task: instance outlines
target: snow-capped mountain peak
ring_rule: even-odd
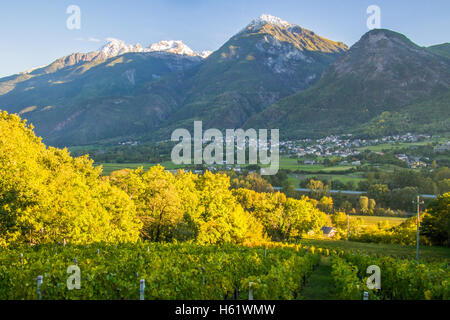
[[[97,50],[85,53],[79,52],[70,54],[66,56],[56,59],[51,65],[53,70],[57,70],[67,66],[72,66],[79,63],[90,62],[102,62],[108,59],[127,53],[162,53],[187,56],[194,57],[194,60],[207,58],[213,51],[209,51],[195,52],[180,40],[166,40],[155,43],[147,47],[143,47],[140,43],[133,45],[128,44],[121,40],[114,38],[107,38],[107,43],[102,46]],[[24,71],[22,74],[28,74],[40,69],[42,69],[45,73],[46,66],[41,66]]]
[[[151,44],[149,47],[149,51],[152,52],[157,51],[161,51],[178,54],[192,56],[199,55],[190,48],[180,40],[164,40],[157,43]]]
[[[123,41],[118,39],[112,38],[107,39],[108,42],[97,51],[99,55],[104,58],[108,58],[131,52],[165,52],[175,54],[191,56],[197,56],[205,58],[213,52],[207,51],[202,51],[200,54],[194,51],[180,40],[164,40],[157,43],[154,43],[149,46],[144,48],[138,43],[135,45],[128,45]]]
[[[259,28],[268,23],[274,25],[285,28],[288,28],[294,25],[278,17],[273,16],[268,14],[263,14],[258,18],[253,20],[246,28],[246,29],[250,28],[254,30]]]
[[[142,48],[138,43],[136,46],[131,45],[127,45],[124,41],[118,39],[112,38],[108,38],[107,40],[108,42],[98,50],[107,57],[111,57],[115,56],[129,52],[137,52],[139,49],[139,47]]]

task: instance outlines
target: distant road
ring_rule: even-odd
[[[338,193],[352,195],[360,195],[368,193],[365,191],[343,190],[333,190],[333,189],[328,192],[333,193]],[[436,195],[423,194],[419,195],[423,198],[433,199],[437,197]],[[306,192],[304,193],[312,191],[311,190],[307,188],[295,188],[295,191]],[[273,187],[274,190],[280,190],[283,188],[279,187]]]

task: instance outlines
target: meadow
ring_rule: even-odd
[[[359,174],[357,173],[337,174],[289,174],[288,178],[291,184],[295,187],[299,187],[299,183],[301,180],[313,178],[318,179],[324,181],[324,180],[331,181],[339,181],[345,184],[351,181],[354,185],[358,185],[358,183],[367,179],[357,175]]]
[[[417,146],[424,146],[428,145],[431,141],[424,141],[422,142],[402,143],[382,144],[357,148],[357,150],[362,151],[368,150],[371,151],[380,152],[384,150],[393,150],[400,149],[409,148]]]
[[[395,226],[399,225],[406,220],[407,220],[407,218],[397,217],[391,217],[375,216],[358,215],[353,217],[359,218],[363,220],[363,226],[376,225],[380,222],[384,222],[387,221],[391,226]]]
[[[445,137],[433,137],[431,140],[415,142],[407,142],[389,143],[381,144],[370,146],[366,146],[358,148],[357,149],[357,150],[362,151],[366,150],[378,152],[385,150],[391,151],[392,150],[409,148],[414,147],[426,146],[433,143],[434,142],[441,143],[445,143],[448,141],[448,137],[444,136]]]
[[[330,167],[319,164],[299,164],[296,158],[282,157],[280,159],[280,169],[288,169],[294,171],[301,171],[314,173],[317,172],[337,172],[341,171],[344,172],[356,168],[356,166],[348,165],[342,165],[334,166]]]
[[[95,166],[102,166],[103,170],[102,174],[105,175],[109,175],[114,171],[125,169],[135,169],[139,167],[143,167],[145,171],[146,170],[150,169],[149,168],[157,165],[158,164],[150,163],[96,163]],[[174,164],[170,161],[166,161],[160,164],[165,168],[169,170],[173,170],[181,167]]]

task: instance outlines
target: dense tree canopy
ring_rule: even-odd
[[[300,200],[288,198],[281,192],[272,193],[259,193],[246,189],[239,189],[234,191],[237,198],[244,208],[252,213],[261,222],[264,227],[265,232],[275,240],[289,240],[300,236],[311,231],[315,233],[320,233],[320,228],[330,223],[329,219],[325,213],[319,210],[316,206],[316,201],[303,196]]]
[[[258,241],[264,239],[263,230],[261,224],[238,204],[230,189],[230,180],[226,175],[207,172],[201,176],[180,170],[174,175],[160,166],[155,166],[146,171],[141,168],[134,170],[124,170],[111,174],[110,181],[127,192],[136,205],[138,215],[143,224],[141,232],[141,237],[154,241],[189,240],[196,240],[201,243],[213,244],[218,243],[242,243],[246,241]]]
[[[99,241],[116,242],[137,241],[141,224],[135,217],[136,213],[134,204],[125,192],[99,179],[100,170],[93,167],[92,162],[86,157],[72,158],[67,150],[45,147],[32,131],[33,127],[28,125],[17,116],[1,112],[0,117],[0,240],[3,244],[13,242],[28,242],[34,244],[67,240],[73,243],[87,243]]]
[[[427,212],[428,214],[424,216],[423,221],[423,234],[429,238],[433,244],[450,246],[450,193],[445,193],[439,197],[428,207]]]

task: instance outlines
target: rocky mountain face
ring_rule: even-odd
[[[205,127],[226,128],[237,128],[242,126],[249,118],[258,113],[271,104],[282,98],[309,87],[317,81],[328,66],[348,49],[343,43],[331,41],[321,37],[308,30],[269,15],[264,15],[254,20],[242,30],[235,35],[200,65],[196,69],[192,76],[186,79],[186,99],[182,107],[174,114],[170,116],[162,131],[164,136],[168,136],[168,131],[181,126],[192,126],[193,119],[202,119]]]
[[[10,112],[17,113],[31,121],[35,125],[37,133],[42,136],[47,143],[58,145],[84,144],[130,134],[140,134],[150,131],[175,110],[182,99],[179,88],[180,78],[185,71],[201,63],[203,59],[200,55],[195,53],[186,46],[180,54],[172,52],[180,47],[181,42],[165,50],[154,47],[142,52],[139,46],[124,46],[122,42],[112,41],[99,50],[89,53],[77,53],[59,59],[48,66],[25,73],[6,78],[0,79],[0,107]],[[171,76],[171,81],[167,82],[165,76]]]
[[[286,136],[305,135],[312,132],[318,135],[348,131],[359,127],[361,132],[370,123],[381,121],[379,129],[383,127],[382,123],[393,117],[405,128],[405,121],[412,121],[413,116],[410,107],[418,103],[428,103],[427,101],[448,93],[450,86],[450,60],[445,58],[415,44],[403,35],[389,30],[378,29],[368,32],[328,69],[317,84],[305,91],[297,93],[279,101],[253,117],[247,122],[246,126],[264,126],[285,128],[284,132]],[[449,117],[449,108],[433,103],[431,108],[440,108],[440,117]],[[387,131],[397,129],[392,126],[386,127]]]

